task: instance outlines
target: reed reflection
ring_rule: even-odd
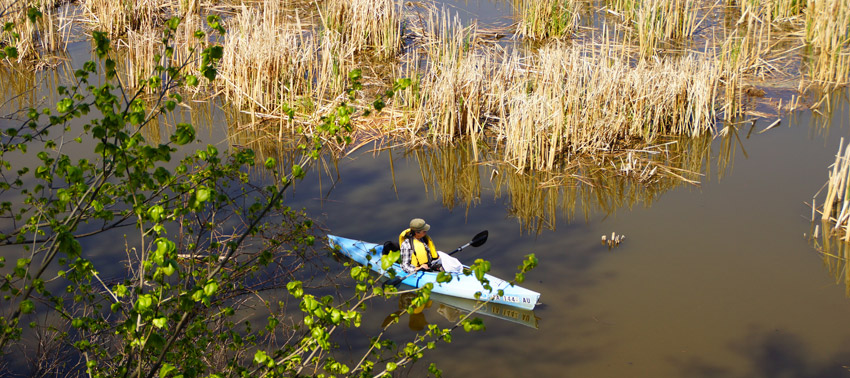
[[[539,171],[519,171],[507,163],[500,163],[499,152],[482,144],[477,145],[479,158],[475,158],[473,149],[468,142],[451,146],[412,150],[412,156],[418,162],[423,180],[429,192],[440,198],[444,206],[450,210],[463,205],[468,210],[480,202],[483,189],[491,189],[496,198],[508,197],[510,203],[506,211],[516,219],[524,232],[539,233],[546,229],[555,229],[558,216],[564,217],[569,222],[578,215],[587,219],[595,212],[612,215],[619,209],[629,209],[638,204],[649,206],[663,193],[684,185],[696,185],[711,172],[713,137],[689,138],[670,139],[657,145],[637,150],[563,162],[559,170],[545,172]],[[722,136],[716,158],[717,176],[721,178],[732,169],[736,151],[746,152],[736,129],[732,128]]]
[[[850,275],[848,272],[850,257],[850,244],[840,236],[829,230],[834,230],[834,225],[827,221],[822,221],[811,239],[814,247],[818,251],[822,254],[823,262],[830,276],[832,276],[837,284],[845,286],[845,292],[846,296],[850,297]],[[824,230],[822,233],[818,230]]]
[[[845,146],[843,137],[840,143],[835,162],[830,167],[829,177],[824,189],[813,195],[812,212],[812,222],[813,226],[812,241],[815,248],[823,255],[824,263],[831,275],[835,278],[837,283],[844,282],[846,295],[850,297],[850,273],[848,273],[848,259],[850,259],[850,250],[847,245],[850,241],[850,145]],[[822,205],[818,207],[818,200]],[[819,220],[821,224],[815,224]],[[822,199],[818,198],[823,195]]]

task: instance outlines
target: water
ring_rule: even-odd
[[[449,376],[590,376],[693,377],[850,376],[850,329],[846,325],[850,304],[842,285],[836,284],[805,234],[810,233],[811,198],[825,182],[841,136],[847,136],[847,103],[831,117],[828,131],[814,124],[810,111],[785,116],[781,125],[762,134],[742,129],[730,168],[720,171],[715,153],[710,172],[698,186],[683,185],[657,196],[649,207],[620,208],[609,216],[597,210],[586,220],[559,217],[554,230],[528,234],[508,212],[512,200],[483,191],[478,205],[450,210],[442,206],[438,193],[426,192],[417,163],[393,153],[396,191],[390,174],[389,153],[364,153],[340,165],[341,177],[324,201],[302,187],[295,199],[323,217],[332,233],[378,242],[393,238],[412,216],[426,218],[439,248],[449,250],[464,243],[482,228],[491,231],[486,245],[457,254],[467,262],[479,257],[491,260],[495,276],[510,277],[525,254],[534,252],[541,265],[530,273],[524,286],[540,292],[542,305],[533,312],[539,319],[539,330],[485,317],[488,331],[473,335],[457,334],[454,343],[443,345],[425,358],[438,363]],[[376,304],[361,332],[376,331],[384,317],[395,310],[394,303]],[[614,232],[627,236],[619,247],[609,250],[599,239]],[[435,307],[423,311],[427,321],[449,325]],[[720,137],[713,142],[712,150],[719,150]],[[756,125],[756,132],[767,126],[768,121]]]

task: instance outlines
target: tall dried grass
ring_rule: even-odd
[[[574,0],[511,0],[519,20],[516,29],[516,34],[523,37],[538,40],[549,38],[561,38],[570,36],[577,27],[580,16],[580,1]]]
[[[70,38],[68,24],[68,7],[63,11],[58,11],[61,0],[47,0],[34,3],[17,0],[0,0],[0,27],[10,21],[14,26],[11,30],[18,38],[13,38],[9,33],[0,33],[0,46],[15,46],[18,52],[17,63],[29,63],[37,68],[56,65],[51,60],[53,53],[64,53]],[[29,10],[31,6],[38,12],[36,17],[29,18]]]
[[[349,56],[359,51],[371,50],[374,55],[384,59],[396,56],[402,47],[402,27],[401,2],[397,0],[327,0],[323,3],[321,12],[326,33],[333,38],[337,38],[339,43],[333,45],[346,50],[338,52],[343,56]]]
[[[822,207],[821,216],[822,221],[829,222],[834,226],[829,230],[824,230],[825,233],[837,234],[846,242],[850,242],[850,145],[844,147],[844,141],[842,137],[835,161],[832,165],[831,169],[826,187],[827,191]]]
[[[417,30],[424,51],[421,55],[415,52],[408,55],[405,65],[414,79],[411,86],[400,94],[400,103],[405,104],[404,125],[406,129],[404,134],[413,140],[422,140],[434,143],[451,141],[459,137],[481,138],[483,130],[484,115],[490,112],[491,97],[488,92],[491,83],[486,82],[494,78],[488,72],[493,69],[492,61],[485,51],[475,48],[481,41],[476,25],[463,26],[457,15],[453,17],[444,9],[439,12],[428,12],[425,27]],[[473,145],[473,155],[478,158],[477,146]]]
[[[220,66],[219,74],[224,86],[223,93],[227,101],[239,107],[256,112],[284,116],[286,107],[292,106],[303,112],[311,112],[315,100],[327,86],[319,82],[321,59],[315,37],[299,19],[289,20],[287,15],[280,7],[266,1],[264,9],[258,9],[245,7],[227,23],[228,32],[225,38],[223,55]]]
[[[570,47],[555,45],[544,48],[538,54],[523,58],[515,58],[505,67],[514,67],[511,83],[500,95],[502,113],[496,126],[499,137],[505,141],[505,157],[519,169],[553,169],[568,155],[612,150],[626,146],[638,139],[650,144],[664,134],[696,136],[713,132],[716,83],[720,73],[705,56],[690,55],[679,59],[661,60],[657,62],[641,61],[635,64],[608,50],[592,46]]]
[[[164,44],[163,33],[160,26],[144,24],[135,29],[128,29],[121,39],[117,42],[115,51],[119,54],[116,60],[121,63],[120,73],[124,79],[123,84],[130,89],[144,88],[146,93],[155,93],[163,89],[146,86],[148,79],[155,75],[161,75],[164,80],[169,78],[156,71],[156,67],[172,65],[184,68],[185,72],[201,77],[199,52],[208,45],[208,41],[204,38],[195,37],[195,31],[204,29],[205,25],[200,15],[194,14],[186,14],[168,40],[168,45]],[[151,59],[159,56],[159,60]]]
[[[813,198],[812,211],[812,223],[816,224],[816,213],[820,211],[820,225],[814,226],[813,238],[816,248],[824,254],[824,261],[839,283],[842,279],[846,285],[846,293],[850,297],[850,275],[848,271],[850,259],[850,145],[844,145],[843,137],[840,142],[835,161],[830,167],[829,177],[825,186],[826,192],[821,208],[817,208],[817,201],[821,192],[816,193]],[[819,232],[822,232],[822,244],[818,244]]]
[[[150,28],[159,25],[164,18],[163,14],[172,4],[172,0],[165,1],[159,0],[83,0],[81,4],[88,19],[87,22],[94,28],[107,33],[112,38],[126,35],[127,31]]]
[[[850,1],[844,0],[809,0],[807,4],[806,19],[806,41],[810,48],[810,65],[808,74],[813,81],[830,89],[850,84],[850,30]]]
[[[698,25],[697,2],[685,0],[609,0],[608,3],[610,8],[621,16],[626,25],[634,30],[634,38],[637,42],[641,56],[645,58],[655,55],[659,42],[663,40],[680,40],[692,37]]]

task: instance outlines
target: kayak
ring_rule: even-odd
[[[381,263],[383,245],[331,235],[328,235],[330,247],[337,249],[341,253],[362,265],[367,266],[373,271],[381,275],[388,275],[388,270],[392,269],[396,272],[396,276],[402,279],[401,283],[414,288],[420,288],[429,283],[433,284],[433,293],[473,300],[478,300],[529,310],[533,310],[538,301],[540,294],[531,290],[515,285],[489,274],[484,274],[493,290],[486,289],[474,275],[465,275],[461,273],[449,273],[453,277],[449,282],[437,283],[437,272],[418,271],[411,274],[404,273],[399,263],[395,263],[390,269],[382,270]],[[477,293],[481,294],[476,298]]]

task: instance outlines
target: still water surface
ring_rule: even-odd
[[[392,239],[411,217],[425,217],[440,249],[449,250],[464,243],[482,228],[490,230],[490,238],[484,246],[457,254],[467,262],[479,257],[490,259],[496,276],[511,277],[525,253],[535,253],[541,264],[527,276],[526,287],[541,292],[541,305],[533,313],[539,318],[538,329],[486,317],[487,331],[475,335],[457,334],[454,342],[426,355],[426,360],[437,362],[449,376],[702,377],[850,377],[850,328],[847,323],[850,307],[844,286],[836,284],[806,236],[810,232],[811,198],[825,182],[841,137],[848,137],[846,98],[826,127],[814,125],[810,111],[785,115],[781,126],[760,134],[742,129],[726,170],[719,170],[716,152],[699,186],[683,185],[656,196],[651,205],[617,209],[611,214],[594,209],[588,218],[559,216],[553,229],[528,233],[510,213],[511,199],[487,189],[487,172],[482,172],[482,191],[479,204],[446,209],[439,194],[423,182],[417,160],[404,158],[402,152],[363,153],[340,163],[340,177],[328,194],[302,184],[293,199],[323,218],[331,233],[378,242]],[[384,317],[396,309],[394,303],[374,304],[362,332],[376,331]],[[609,250],[599,239],[614,232],[627,236],[619,247]],[[448,326],[437,305],[423,312],[427,321]],[[390,158],[396,171],[394,182],[390,173]],[[715,151],[723,139],[717,138],[711,145]],[[756,124],[757,132],[768,125]]]

